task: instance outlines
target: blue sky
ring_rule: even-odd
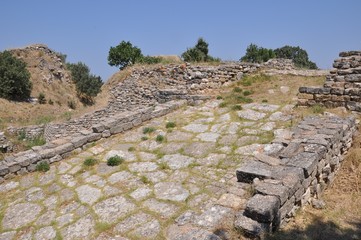
[[[0,43],[0,51],[11,48],[21,47],[35,43],[47,44],[53,50],[67,54],[69,63],[81,61],[87,64],[93,73],[99,75],[105,80],[117,71],[117,67],[110,67],[107,62],[109,48],[118,44],[123,40],[129,41],[140,48],[145,55],[180,55],[189,47],[194,46],[198,38],[203,37],[209,44],[210,55],[227,60],[237,60],[244,55],[247,46],[251,43],[268,48],[277,48],[286,45],[299,46],[307,51],[311,60],[317,63],[320,68],[331,68],[333,60],[338,57],[339,51],[354,50],[361,50],[361,21],[360,16],[361,0],[304,0],[300,1],[284,0],[256,0],[252,1],[230,0],[185,0],[181,1],[161,0],[106,0],[102,1],[88,0],[64,0],[60,1],[38,0],[2,0],[1,4],[0,19],[1,28]]]

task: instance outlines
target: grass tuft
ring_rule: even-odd
[[[94,158],[90,158],[92,157],[85,159],[83,163],[83,165],[88,167],[96,165],[98,162],[98,160]]]
[[[143,130],[143,134],[149,134],[155,131],[156,129],[153,127],[144,127]]]
[[[110,157],[107,161],[107,165],[110,166],[117,166],[124,162],[124,159],[121,157],[117,155]]]
[[[45,172],[46,172],[50,170],[50,167],[49,163],[45,162],[41,162],[37,164],[36,167],[36,171]]]
[[[167,122],[166,124],[166,128],[174,128],[176,126],[175,122]]]

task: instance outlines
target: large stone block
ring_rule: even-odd
[[[236,218],[234,224],[235,228],[247,237],[249,237],[253,239],[257,239],[262,240],[265,238],[266,234],[270,232],[271,231],[271,227],[269,223],[260,223],[246,216],[245,216],[243,211],[240,212],[236,214]]]
[[[78,136],[71,139],[71,142],[74,146],[74,148],[78,148],[84,145],[88,142],[89,136],[80,135],[82,136]]]
[[[257,184],[255,188],[257,193],[259,193],[265,195],[270,195],[278,197],[280,201],[280,203],[282,206],[287,199],[288,199],[289,195],[289,190],[288,188],[284,186],[279,184],[275,184],[263,182]]]
[[[280,208],[280,200],[275,196],[256,194],[248,201],[245,210],[245,215],[256,221],[264,223],[271,223],[278,217],[278,213]]]
[[[251,183],[255,177],[256,178],[263,179],[268,178],[272,178],[272,169],[269,165],[262,162],[257,161],[253,160],[246,160],[236,171],[236,173],[238,181],[242,182]]]
[[[292,166],[296,167],[301,168],[304,170],[305,178],[306,178],[311,175],[311,173],[317,169],[317,164],[320,159],[320,157],[317,153],[303,152],[302,152],[291,158],[287,163],[288,166]]]

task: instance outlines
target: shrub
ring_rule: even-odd
[[[151,127],[147,127],[143,128],[143,134],[147,134],[151,133],[155,131],[155,128]]]
[[[167,122],[166,124],[166,128],[174,128],[176,126],[175,122]]]
[[[40,94],[39,92],[38,99],[38,103],[41,104],[45,104],[46,102],[45,94],[41,92]]]
[[[36,167],[36,171],[46,172],[50,170],[50,166],[49,163],[45,162],[41,162],[37,164]]]
[[[245,96],[248,96],[252,94],[253,94],[253,92],[249,90],[247,90],[243,92],[244,97]]]
[[[313,62],[309,60],[307,51],[306,51],[298,46],[294,47],[286,45],[286,46],[279,48],[275,49],[274,51],[277,58],[281,58],[292,59],[292,60],[296,66],[303,68],[314,69],[318,69],[317,65]]]
[[[111,66],[117,66],[121,70],[128,66],[129,66],[138,62],[143,58],[140,48],[137,47],[132,45],[129,41],[125,42],[126,41],[122,41],[120,44],[115,47],[111,47],[109,51],[108,60],[108,64]]]
[[[263,99],[262,102],[263,103],[267,103],[269,101],[267,99]]]
[[[242,91],[242,89],[238,87],[236,87],[232,90],[237,93],[241,93]]]
[[[276,56],[273,50],[261,47],[258,47],[258,46],[254,44],[250,44],[247,48],[246,50],[246,54],[239,60],[242,61],[256,63],[260,63],[268,61],[270,59],[275,57]]]
[[[240,105],[233,105],[232,108],[232,110],[242,110],[242,106]]]
[[[53,105],[54,103],[51,98],[50,100],[49,98],[48,103],[48,104]]]
[[[71,100],[67,102],[67,104],[69,108],[74,110],[75,108],[76,110],[76,105],[74,101],[72,100]]]
[[[45,144],[46,142],[45,138],[41,135],[39,136],[37,136],[28,140],[26,146],[29,149],[35,146],[41,146]]]
[[[225,102],[221,102],[219,105],[220,108],[223,108],[227,106],[227,103]]]
[[[149,139],[147,136],[142,136],[141,139],[143,141],[145,141]]]
[[[219,100],[223,99],[223,97],[221,96],[217,96],[216,99]]]
[[[164,141],[165,139],[166,138],[162,135],[157,135],[156,140],[156,141],[160,143]]]
[[[135,147],[129,147],[128,150],[130,152],[132,152],[136,150]]]
[[[26,134],[25,129],[24,131],[23,129],[19,131],[18,134],[17,138],[18,140],[22,140],[26,139]]]
[[[23,61],[16,58],[12,56],[12,55],[9,51],[0,52],[0,97],[11,100],[25,100],[29,98],[31,93],[32,85],[30,78],[30,72],[26,69],[26,65]]]
[[[98,160],[97,162],[97,159],[93,158],[88,158],[84,160],[83,165],[85,166],[89,166],[87,167],[92,166],[93,166],[97,164]]]
[[[203,38],[199,38],[196,45],[192,48],[188,48],[181,56],[184,61],[191,62],[211,62],[216,61],[214,62],[219,62],[220,60],[219,58],[215,58],[211,56],[208,55],[208,44]]]
[[[107,161],[107,165],[110,166],[117,166],[121,164],[123,161],[124,163],[124,159],[117,155],[110,157]]]

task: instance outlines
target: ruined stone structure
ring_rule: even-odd
[[[348,52],[342,52],[338,55],[341,57],[335,60],[333,66],[335,69],[327,76],[323,87],[302,87],[299,89],[298,102],[298,106],[311,106],[317,104],[327,107],[346,107],[348,110],[361,112],[361,95],[360,97],[361,89],[361,51],[350,51]]]
[[[247,201],[245,210],[238,213],[235,223],[235,227],[252,236],[257,236],[261,238],[265,234],[277,229],[282,222],[295,214],[295,210],[302,206],[313,201],[316,202],[324,190],[333,180],[345,153],[351,145],[352,138],[356,130],[354,118],[344,119],[337,117],[322,118],[316,117],[308,117],[291,130],[281,141],[277,139],[273,143],[280,143],[287,146],[280,151],[269,154],[256,154],[254,159],[251,158],[244,162],[237,171],[237,179],[241,182],[253,183],[255,191],[255,195]]]

